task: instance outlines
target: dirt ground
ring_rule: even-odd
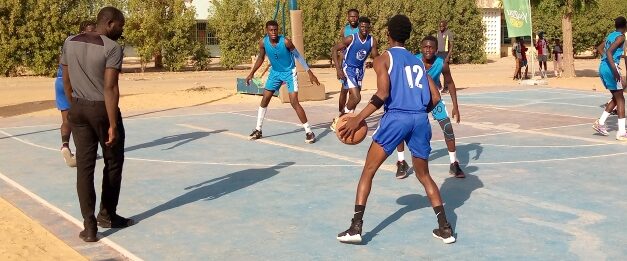
[[[136,73],[138,65],[134,63],[125,63],[125,70],[120,79],[120,91],[122,95],[120,107],[124,114],[129,115],[135,112],[166,110],[210,104],[230,104],[234,103],[249,104],[251,108],[257,108],[260,96],[237,94],[235,90],[236,77],[246,77],[249,69],[228,71],[218,70],[199,72],[156,72]],[[75,260],[83,258],[39,225],[4,200],[0,199],[0,239],[0,260],[39,260],[43,259],[64,260]],[[38,77],[21,77],[17,78],[0,78],[0,118],[44,116],[61,117],[54,103],[54,78]],[[460,96],[469,88],[483,87],[501,90],[505,86],[517,86],[518,82],[512,80],[514,62],[512,58],[503,58],[480,65],[452,65],[452,71]],[[548,85],[554,87],[566,87],[584,90],[605,92],[597,75],[599,59],[578,59],[575,64],[579,78],[567,79],[553,78],[552,63],[549,63],[549,74]],[[321,64],[312,69],[322,83],[326,85],[326,91],[330,99],[337,99],[339,86],[334,69],[326,68]],[[364,90],[376,90],[374,70],[369,69],[364,80]],[[279,104],[278,99],[274,99],[272,104]]]

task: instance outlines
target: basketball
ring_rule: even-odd
[[[342,138],[339,131],[336,131],[336,135],[341,142],[345,144],[351,145],[355,145],[358,144],[364,140],[367,134],[368,128],[367,124],[365,120],[362,120],[359,126],[359,127],[354,134],[354,138],[349,137],[346,139],[342,139]],[[337,130],[341,129],[350,117],[354,117],[357,115],[350,113],[349,114],[345,114],[339,118],[336,128]]]

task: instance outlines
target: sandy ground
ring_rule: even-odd
[[[28,218],[26,215],[1,198],[0,199],[0,230],[0,260],[64,260],[87,260],[83,257],[37,223]]]
[[[211,104],[229,104],[238,103],[249,104],[252,109],[259,105],[260,96],[235,94],[235,78],[247,76],[248,69],[228,71],[218,70],[202,72],[191,72],[169,73],[162,72],[130,73],[137,70],[138,64],[125,64],[125,73],[121,74],[120,89],[122,96],[120,103],[121,110],[127,115],[134,113],[166,110]],[[0,239],[0,260],[7,260],[56,260],[74,260],[83,258],[73,250],[4,200],[0,199]],[[54,79],[43,77],[20,77],[18,78],[0,78],[0,118],[25,118],[37,116],[61,118],[54,101]],[[501,89],[505,86],[518,86],[518,82],[512,80],[514,62],[512,58],[503,58],[481,65],[453,65],[452,72],[460,95],[476,87]],[[553,79],[552,64],[549,62],[549,86],[574,88],[584,90],[605,92],[597,76],[598,59],[578,59],[576,63],[577,72],[580,77],[572,79]],[[312,69],[321,82],[326,85],[326,91],[330,99],[337,99],[339,86],[334,69],[317,67]],[[364,80],[364,90],[372,90],[376,89],[373,70],[369,69]],[[274,99],[273,104],[281,103],[278,99]]]

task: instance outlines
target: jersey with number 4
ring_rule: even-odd
[[[390,60],[390,65],[388,71],[390,82],[390,94],[385,103],[385,111],[391,111],[411,113],[426,113],[428,104],[430,103],[431,97],[428,79],[423,62],[410,52],[402,47],[393,47],[387,50]]]

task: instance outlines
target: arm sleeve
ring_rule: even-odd
[[[294,48],[291,52],[294,56],[295,59],[302,65],[305,70],[305,71],[309,71],[310,69],[303,57],[300,54],[296,48]]]
[[[120,71],[122,66],[123,54],[122,48],[119,44],[115,43],[110,50],[108,50],[106,58],[106,68],[110,68],[119,70]]]

